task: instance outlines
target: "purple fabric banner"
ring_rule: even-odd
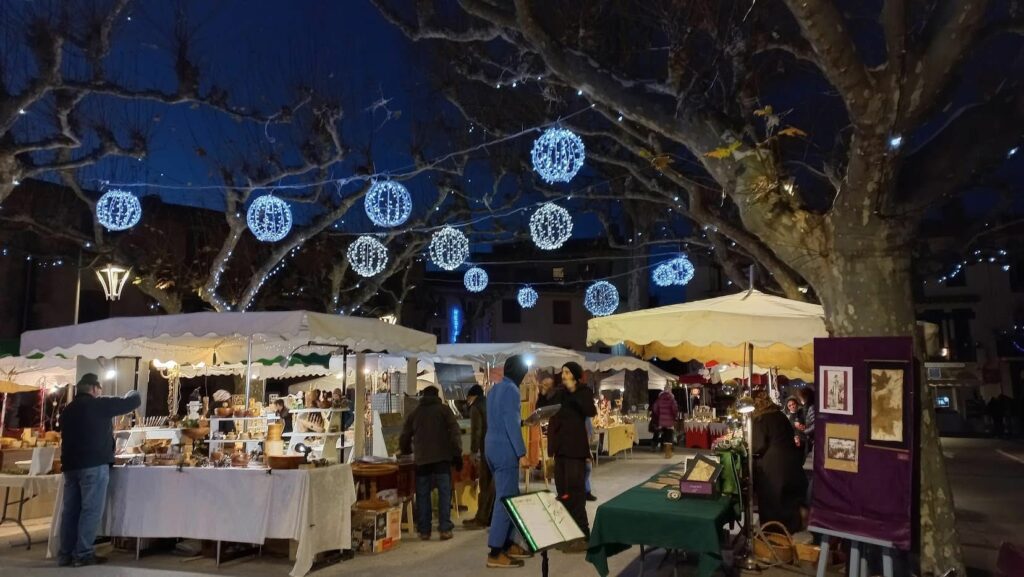
[[[816,407],[813,484],[809,525],[891,542],[899,549],[910,550],[914,504],[914,452],[917,446],[916,381],[912,339],[908,337],[816,338],[814,346],[816,373]]]

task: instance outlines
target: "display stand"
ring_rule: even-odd
[[[830,536],[851,541],[850,556],[848,566],[848,577],[868,577],[867,552],[861,549],[867,546],[881,547],[884,577],[894,577],[893,550],[895,544],[890,541],[879,540],[840,531],[830,530],[818,527],[810,526],[807,531],[822,535],[821,545],[816,576],[825,577],[827,570],[830,548]]]
[[[341,415],[351,409],[345,408],[306,408],[304,409],[294,409],[290,411],[293,416],[293,432],[283,434],[282,436],[289,439],[288,452],[294,455],[296,446],[300,443],[307,444],[313,439],[322,439],[323,441],[314,452],[314,458],[322,458],[332,462],[347,462],[342,453],[344,449],[348,449],[352,446],[342,442],[344,435],[341,425]],[[324,432],[309,431],[301,432],[295,431],[295,418],[309,414],[320,415],[324,424]]]
[[[506,509],[516,529],[531,552],[542,554],[542,577],[548,577],[549,566],[548,549],[586,537],[572,518],[563,504],[550,492],[544,491],[503,498],[502,503]]]

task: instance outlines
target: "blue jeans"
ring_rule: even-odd
[[[488,536],[488,546],[497,549],[504,549],[512,542],[513,524],[502,501],[504,497],[515,496],[519,494],[519,474],[518,459],[514,458],[496,462],[488,456],[488,465],[491,469],[495,491],[495,501]]]
[[[591,486],[591,482],[592,462],[589,460],[587,460],[585,470],[585,489],[587,494],[592,493]]]
[[[94,544],[105,506],[110,467],[105,465],[63,472],[64,485],[58,561],[72,560],[77,561],[91,559],[95,554]]]
[[[450,532],[455,528],[451,520],[451,508],[452,488],[450,464],[446,462],[417,467],[416,482],[416,524],[418,533],[428,535],[432,532],[432,511],[431,494],[434,487],[438,490],[438,528],[440,532]]]

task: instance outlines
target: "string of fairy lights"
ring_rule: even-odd
[[[433,160],[431,165],[478,148],[540,130],[542,134],[534,140],[530,153],[533,169],[543,181],[549,184],[566,184],[571,182],[585,165],[586,147],[581,137],[560,125],[560,121],[527,130]],[[363,200],[363,208],[370,222],[381,229],[394,229],[406,223],[413,212],[414,204],[409,190],[399,181],[404,175],[399,172],[328,181],[340,187],[353,180],[369,178],[372,182]],[[463,275],[463,284],[468,292],[479,293],[487,288],[490,280],[485,269],[469,263],[471,247],[469,237],[455,226],[445,225],[432,231],[427,253],[430,262],[444,271],[454,271],[466,264],[470,265]],[[291,233],[295,222],[289,203],[273,194],[276,189],[316,186],[323,183],[276,185],[269,193],[254,198],[246,212],[246,225],[258,242],[279,243]],[[105,191],[96,206],[96,218],[103,227],[112,232],[128,230],[139,223],[142,217],[142,207],[137,196],[126,190],[141,183],[105,183],[113,187]],[[540,250],[553,251],[560,248],[572,237],[573,219],[569,211],[552,200],[540,204],[529,218],[530,237]],[[387,248],[377,237],[379,233],[366,233],[358,236],[347,249],[346,257],[352,270],[359,276],[370,279],[387,269],[389,255]],[[612,314],[619,306],[618,289],[607,280],[597,279],[588,287],[584,301],[586,308],[597,317]],[[694,267],[686,255],[678,255],[656,266],[651,280],[661,287],[685,285],[693,278]],[[524,309],[536,305],[537,293],[532,286],[522,285],[516,299]],[[588,110],[591,106],[568,115],[565,119]],[[267,277],[281,269],[282,262]]]

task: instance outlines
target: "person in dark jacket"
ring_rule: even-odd
[[[785,409],[782,411],[789,421],[794,431],[794,442],[806,452],[808,444],[807,445],[806,436],[803,431],[806,428],[804,423],[805,419],[804,415],[804,411],[798,400],[795,396],[790,396],[785,403]]]
[[[452,491],[451,466],[461,470],[462,462],[461,430],[451,409],[440,400],[438,387],[430,386],[421,391],[422,397],[417,407],[406,418],[400,438],[400,452],[405,455],[413,454],[416,466],[416,525],[421,540],[429,540],[431,536],[432,518],[431,494],[434,487],[438,489],[438,526],[441,540],[451,539],[454,526],[451,520],[451,505]]]
[[[61,416],[62,428],[61,458],[64,484],[58,554],[58,566],[80,566],[104,563],[106,559],[95,554],[94,543],[104,509],[110,468],[114,461],[113,418],[131,412],[140,406],[141,400],[136,391],[131,391],[121,398],[101,396],[102,386],[95,374],[85,373],[77,384],[75,398],[64,410]]]
[[[652,441],[656,451],[659,441],[662,446],[665,458],[671,458],[673,454],[676,421],[678,416],[678,404],[673,394],[671,385],[667,385],[653,405],[651,418],[655,425],[655,435]]]
[[[478,505],[475,517],[464,521],[463,526],[468,529],[484,529],[490,526],[495,497],[493,481],[489,468],[486,463],[486,455],[484,449],[484,440],[487,429],[487,418],[486,401],[481,385],[474,385],[467,391],[466,398],[469,405],[470,429],[470,455],[478,474]]]
[[[793,430],[788,419],[777,406],[766,397],[757,397],[755,401],[755,409],[752,414],[753,422],[752,452],[755,459],[754,486],[758,504],[760,524],[775,521],[782,523],[791,532],[798,532],[802,526],[800,508],[807,492],[807,478],[803,469],[804,451],[794,443]]]
[[[555,462],[555,483],[558,496],[585,535],[589,538],[589,523],[586,510],[586,462],[590,455],[590,444],[586,426],[586,419],[597,415],[593,392],[582,382],[583,372],[579,364],[571,361],[562,367],[562,384],[564,388],[559,397],[561,408],[550,420],[548,436],[548,450]],[[568,552],[584,552],[588,543],[584,540],[569,545]]]

